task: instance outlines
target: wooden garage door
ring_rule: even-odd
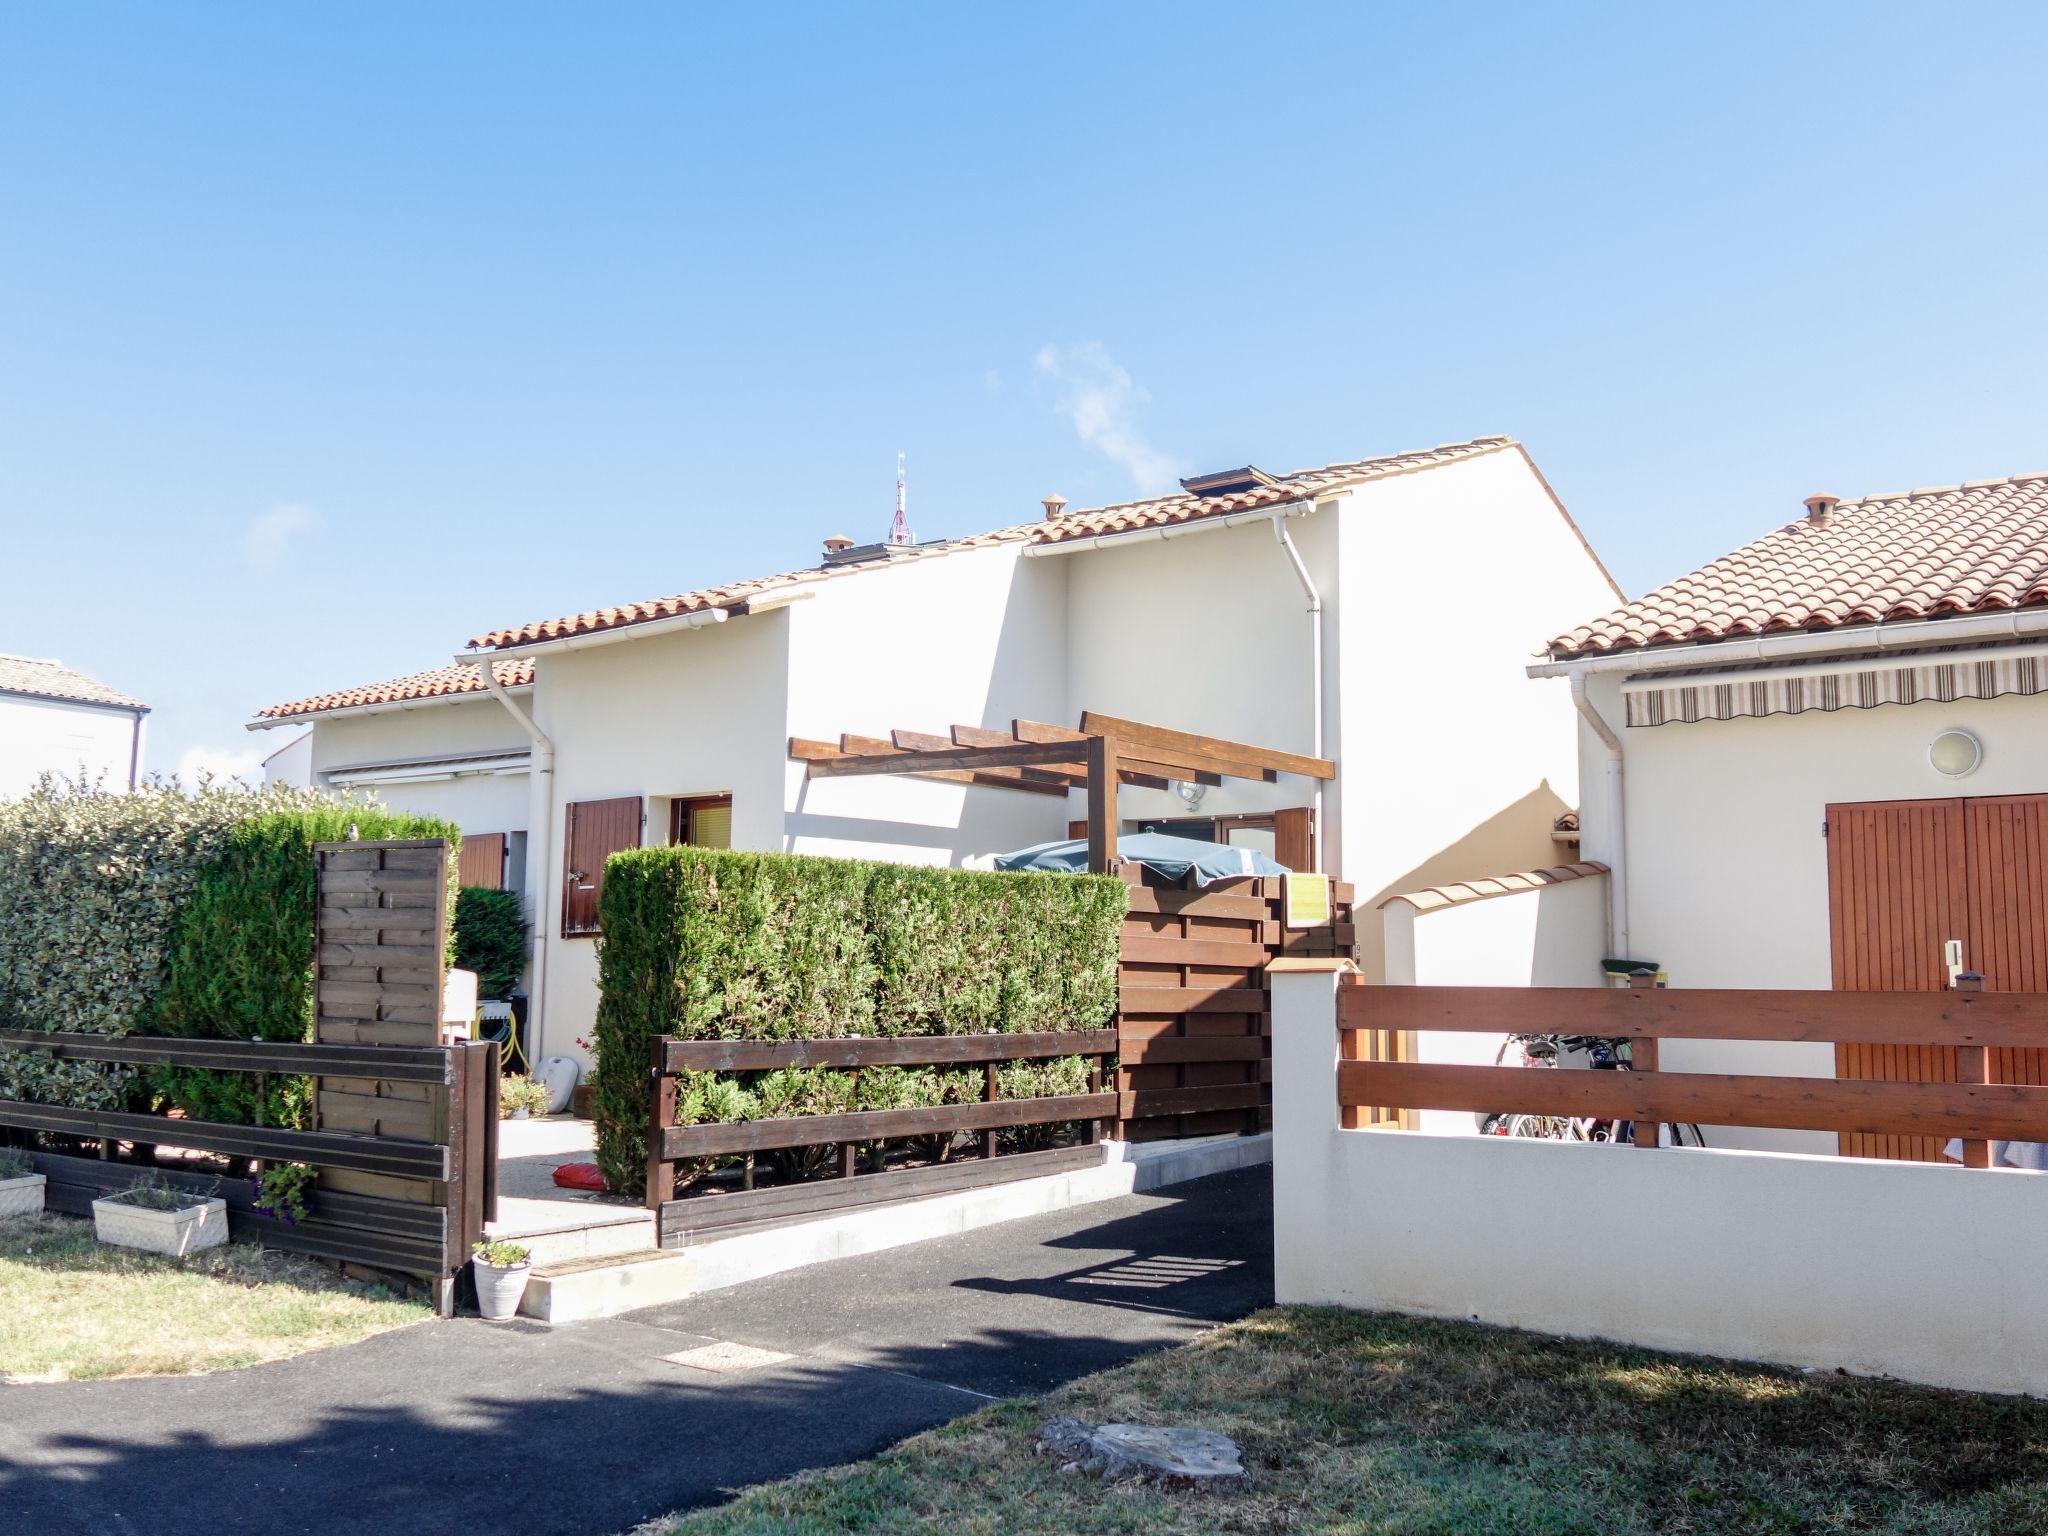
[[[1992,991],[2048,991],[2048,795],[1830,805],[1827,810],[1833,975],[1838,990],[1942,990],[1948,982],[1944,943],[1961,940],[1964,968],[1979,971]],[[1840,1077],[1888,1080],[1954,1081],[1957,1066],[1953,1047],[1837,1045],[1836,1066]],[[1937,1138],[1843,1134],[1843,1155],[1940,1161],[1943,1143]],[[1992,1050],[1990,1066],[1994,1081],[2048,1083],[2048,1051],[2030,1048]]]

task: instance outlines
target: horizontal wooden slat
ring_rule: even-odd
[[[1268,1043],[1263,1035],[1188,1035],[1170,1034],[1151,1038],[1124,1037],[1119,1046],[1119,1061],[1125,1068],[1196,1063],[1261,1061],[1267,1055]]]
[[[1157,964],[1231,967],[1250,969],[1262,967],[1269,955],[1265,946],[1255,943],[1238,943],[1216,940],[1166,938],[1133,938],[1126,935],[1121,944],[1121,958],[1124,964]]]
[[[1383,1106],[1405,1109],[1537,1114],[1804,1130],[2038,1141],[2048,1140],[2048,1087],[1901,1082],[1659,1072],[1633,1072],[1373,1062],[1338,1063],[1339,1101],[1344,1107]]]
[[[1117,1112],[1117,1095],[1106,1092],[911,1109],[793,1117],[741,1123],[672,1127],[663,1134],[663,1158],[673,1160],[836,1143],[891,1139],[955,1131],[993,1129],[1022,1125],[1112,1118]]]
[[[787,1187],[681,1199],[662,1203],[658,1217],[661,1246],[681,1246],[694,1234],[722,1234],[734,1227],[852,1207],[866,1206],[1037,1177],[1101,1165],[1106,1153],[1100,1143],[1031,1153],[1008,1154],[989,1159],[969,1158],[912,1169],[897,1169],[845,1179],[811,1181]]]
[[[1941,1045],[2048,1046],[2048,995],[2023,993],[1794,991],[1694,989],[1348,986],[1339,989],[1339,1023],[1341,1028],[1498,1033],[1575,1033],[1617,1037]]]
[[[1258,1107],[1268,1102],[1270,1090],[1265,1083],[1244,1083],[1185,1088],[1124,1090],[1120,1096],[1121,1118],[1128,1120]]]
[[[297,1131],[137,1114],[0,1100],[0,1125],[69,1134],[94,1139],[127,1140],[149,1145],[167,1145],[248,1157],[307,1162],[315,1166],[436,1179],[447,1178],[446,1148],[432,1144],[404,1142],[338,1133]]]
[[[737,1040],[692,1041],[669,1039],[661,1041],[661,1070],[668,1072],[773,1070],[788,1067],[855,1067],[871,1065],[930,1065],[967,1062],[971,1063],[1110,1053],[1116,1050],[1119,1036],[1114,1028],[1089,1031],[836,1039],[797,1041]]]
[[[0,1029],[0,1046],[44,1051],[59,1059],[148,1064],[164,1063],[214,1070],[279,1072],[298,1075],[347,1074],[409,1082],[444,1083],[449,1071],[447,1053],[438,1047],[374,1046],[219,1040],[181,1037],[112,1036]]]
[[[1174,986],[1157,987],[1126,984],[1119,988],[1119,1009],[1126,1013],[1254,1013],[1267,1011],[1268,999],[1265,989],[1243,987],[1228,983],[1217,983],[1213,985]]]
[[[1082,714],[1081,729],[1086,733],[1114,736],[1121,748],[1127,742],[1135,753],[1150,751],[1198,762],[1213,758],[1226,765],[1221,771],[1255,777],[1279,770],[1329,781],[1336,776],[1332,761],[1216,737],[1206,736],[1088,711]]]
[[[1129,911],[1135,914],[1181,915],[1265,921],[1277,917],[1277,904],[1265,898],[1232,893],[1230,889],[1215,892],[1139,886],[1129,889]]]

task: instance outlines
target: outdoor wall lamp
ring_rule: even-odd
[[[1944,730],[1934,738],[1928,749],[1929,763],[1938,772],[1950,778],[1960,779],[1972,773],[1981,763],[1983,754],[1980,740],[1970,732],[1958,729]]]

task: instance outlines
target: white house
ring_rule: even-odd
[[[389,804],[453,818],[465,829],[465,878],[502,877],[528,891],[541,938],[533,978],[542,1051],[564,1051],[590,1025],[595,1004],[594,913],[603,858],[621,846],[678,841],[948,864],[1065,835],[1079,808],[1064,796],[915,778],[809,779],[791,740],[1075,721],[1088,710],[1335,760],[1337,779],[1242,783],[1124,791],[1117,810],[1125,828],[1172,820],[1325,868],[1368,894],[1551,861],[1553,821],[1578,798],[1573,718],[1564,683],[1531,689],[1521,673],[1526,640],[1620,596],[1524,449],[1509,438],[1489,438],[1281,475],[1245,468],[1189,480],[1175,496],[1081,511],[1048,496],[1039,517],[966,539],[858,547],[832,538],[820,563],[783,574],[488,632],[449,666],[263,709],[251,729],[311,724],[314,782],[376,790]],[[1367,935],[1365,964],[1377,966],[1377,934]]]
[[[141,775],[148,706],[56,660],[0,654],[0,798],[22,795],[46,772],[133,789]]]
[[[2048,699],[2048,508],[2048,477],[2035,475],[1846,501],[1813,496],[1803,515],[1730,555],[1554,639],[1530,675],[1571,687],[1580,710],[1583,857],[1608,866],[1607,954],[1657,963],[1675,987],[1938,990],[1961,968],[1983,973],[1989,990],[2048,990]],[[1829,1076],[1916,1077],[1941,1067],[1900,1048],[1807,1044],[1719,1045],[1666,1043],[1664,1068]],[[1719,1130],[1709,1144],[1834,1152],[1833,1134]],[[1880,1156],[1938,1157],[1932,1140],[1842,1138],[1838,1149]],[[2006,1081],[2042,1082],[2048,1052],[2015,1051]],[[1590,953],[1579,980],[1596,981]]]

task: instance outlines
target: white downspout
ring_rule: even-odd
[[[533,912],[532,986],[530,990],[526,1052],[529,1065],[537,1065],[544,1055],[543,1042],[547,968],[550,885],[547,875],[553,823],[555,749],[551,740],[497,678],[493,656],[467,653],[455,657],[457,666],[476,666],[486,689],[511,713],[530,739],[529,794],[526,865],[526,885]]]
[[[1630,951],[1622,742],[1591,701],[1586,690],[1586,670],[1577,668],[1568,675],[1573,705],[1604,744],[1606,758],[1604,788],[1607,863],[1609,867],[1609,927],[1610,959],[1633,959]]]
[[[1307,599],[1311,628],[1311,665],[1313,757],[1324,758],[1323,601],[1286,527],[1286,514],[1284,509],[1271,520],[1277,540],[1286,553]],[[1314,866],[1318,872],[1329,873],[1324,857],[1324,782],[1317,778],[1313,792],[1312,839]]]

